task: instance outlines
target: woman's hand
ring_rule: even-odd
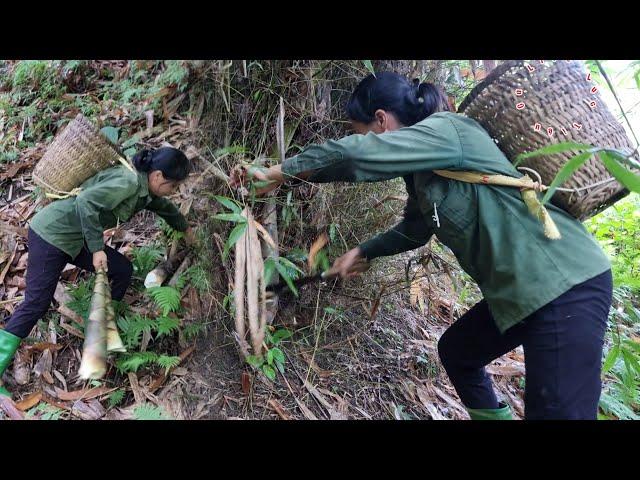
[[[365,258],[363,257],[359,247],[352,249],[335,260],[333,265],[326,274],[330,277],[339,275],[342,279],[346,279],[354,277],[365,271],[369,268],[369,265]]]
[[[108,264],[107,257],[105,252],[101,250],[93,253],[93,265],[96,272],[100,270],[108,271]]]
[[[247,181],[270,182],[270,184],[256,188],[256,195],[263,195],[273,190],[279,186],[284,182],[284,177],[281,170],[281,164],[268,168],[263,168],[251,165],[238,165],[233,168],[230,173],[230,186],[233,188],[238,188],[244,185]]]

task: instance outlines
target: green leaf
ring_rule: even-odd
[[[110,126],[104,126],[100,131],[109,141],[115,144],[119,143],[118,142],[119,134],[119,128],[117,128]]]
[[[278,329],[272,336],[272,343],[275,345],[279,344],[282,340],[292,337],[292,334],[289,330],[285,329]]]
[[[291,277],[289,276],[289,272],[278,262],[274,262],[274,266],[278,271],[289,287],[292,292],[293,292],[295,296],[298,296],[298,292],[295,286],[292,281]],[[282,260],[282,256],[280,259]]]
[[[575,142],[563,142],[543,147],[532,152],[524,153],[517,156],[514,163],[514,167],[518,165],[524,160],[532,157],[569,151],[574,150],[585,150],[593,148],[591,145],[574,143]]]
[[[226,197],[218,196],[217,195],[213,197],[220,203],[235,213],[240,214],[241,212],[241,207],[234,201]]]
[[[275,360],[275,365],[277,369],[277,370],[281,372],[281,374],[284,374],[284,367],[283,363],[282,363],[277,360]]]
[[[238,240],[245,231],[247,227],[247,223],[246,222],[235,226],[231,232],[226,243],[225,244],[225,248],[223,252],[223,260],[227,258],[228,253],[233,246]]]
[[[271,257],[269,257],[264,263],[264,281],[267,285],[270,283],[271,279],[276,267],[275,266],[275,260]]]
[[[232,145],[234,146],[225,147],[218,149],[214,152],[214,157],[218,157],[225,154],[242,153],[246,153],[247,149],[244,147],[237,145]]]
[[[276,372],[272,366],[266,364],[262,366],[262,369],[264,373],[270,380],[274,381],[276,377]]]
[[[246,360],[248,364],[257,368],[261,367],[263,365],[264,361],[262,358],[258,358],[258,357],[254,355],[250,355],[246,357]]]
[[[543,197],[542,203],[545,204],[553,195],[558,187],[562,184],[577,170],[592,156],[592,152],[585,152],[575,156],[568,161],[557,174]]]
[[[274,358],[273,349],[269,349],[267,353],[267,363],[272,366]]]
[[[614,345],[609,351],[605,359],[602,370],[604,374],[605,373],[611,370],[615,363],[620,353],[620,349],[619,345]]]
[[[285,257],[279,257],[278,261],[284,266],[288,267],[304,275],[304,271]]]
[[[371,74],[375,77],[375,71],[373,66],[371,60],[363,60],[363,63],[364,65]]]
[[[634,354],[633,350],[628,349],[622,347],[621,352],[625,361],[625,363],[630,374],[633,374],[632,368],[634,371],[635,369],[636,375],[640,375],[640,364],[638,360]]]
[[[278,348],[273,348],[269,350],[269,353],[271,353],[273,358],[276,362],[283,363],[285,362],[285,357],[283,352]]]
[[[640,193],[640,176],[639,176],[628,170],[617,161],[614,156],[608,152],[600,152],[600,157],[608,171],[623,185],[632,192]]]
[[[213,218],[221,220],[234,222],[239,223],[246,223],[247,219],[243,216],[239,214],[234,213],[232,214],[220,214],[214,215],[214,217]]]

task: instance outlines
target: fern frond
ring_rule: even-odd
[[[170,334],[178,329],[180,323],[179,319],[168,317],[161,317],[156,320],[154,327],[157,332],[156,338],[159,338],[161,336]]]
[[[116,365],[119,370],[124,373],[131,372],[136,372],[140,367],[157,361],[158,355],[153,352],[137,352],[132,354],[123,356],[123,357],[117,360]]]
[[[161,355],[155,362],[160,366],[165,369],[165,375],[172,368],[176,367],[181,361],[179,356],[173,356]]]
[[[171,312],[179,310],[180,306],[181,294],[176,288],[169,286],[163,286],[159,287],[154,287],[147,290],[156,303],[162,310],[163,316],[167,316]]]
[[[135,408],[133,413],[136,420],[171,420],[172,418],[165,410],[149,403],[145,403]]]

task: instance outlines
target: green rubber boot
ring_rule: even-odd
[[[512,415],[511,410],[508,404],[504,403],[500,403],[500,408],[496,409],[467,409],[468,412],[472,420],[512,420]]]
[[[4,330],[0,329],[0,380],[12,359],[22,339]],[[10,392],[0,385],[0,395],[11,397]]]

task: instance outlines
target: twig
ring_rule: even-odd
[[[608,85],[615,98],[622,113],[636,142],[636,151],[640,145],[640,143],[637,138],[629,120],[626,115],[618,97],[612,84],[606,73],[599,60],[595,60],[596,63],[600,71]]]

